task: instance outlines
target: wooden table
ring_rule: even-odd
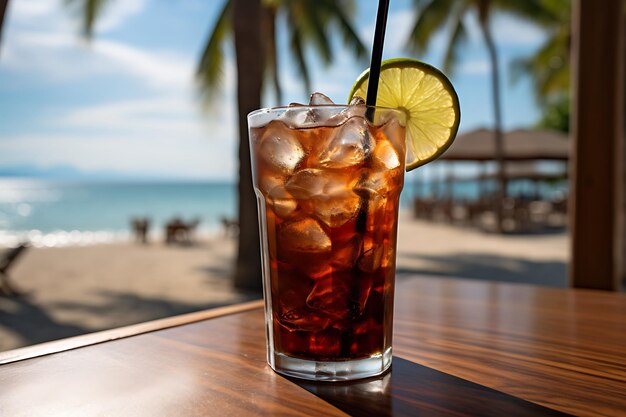
[[[626,415],[626,297],[620,294],[543,288],[512,284],[411,276],[398,279],[392,373],[363,382],[336,384],[313,384],[284,378],[271,371],[266,364],[262,306],[260,301],[156,321],[11,351],[0,354],[0,416],[136,416],[347,415],[489,415],[500,416],[523,415]]]

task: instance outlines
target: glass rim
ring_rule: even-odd
[[[281,106],[267,107],[261,108],[254,110],[247,114],[247,118],[251,118],[259,114],[275,111],[294,109],[325,109],[323,108],[332,109],[332,108],[339,109],[345,109],[357,105],[343,104],[332,104],[316,105],[312,105],[304,104],[306,105],[288,106]],[[374,105],[368,105],[364,104],[359,106],[364,106],[365,108],[378,110],[391,111],[400,113],[406,115],[407,113],[405,109],[397,107],[390,107]]]

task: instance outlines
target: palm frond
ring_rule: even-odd
[[[67,6],[75,8],[81,19],[81,33],[88,39],[92,38],[95,25],[97,19],[101,14],[105,7],[109,2],[111,0],[64,0]]]
[[[209,36],[196,70],[196,76],[202,87],[203,93],[210,97],[218,84],[222,76],[224,61],[223,44],[227,37],[231,32],[232,22],[231,20],[232,0],[226,0],[223,7]]]
[[[463,21],[467,8],[467,4],[459,4],[452,20],[450,36],[448,40],[444,57],[443,67],[445,72],[452,74],[458,63],[459,55],[461,48],[467,39],[467,32]]]
[[[362,41],[356,32],[347,14],[352,7],[349,2],[344,2],[333,0],[318,0],[318,5],[325,8],[329,16],[333,18],[336,22],[338,30],[342,33],[345,44],[352,48],[355,58],[363,58],[367,56],[367,50]]]
[[[494,0],[494,7],[500,11],[507,12],[513,15],[525,18],[532,22],[541,26],[552,26],[559,23],[564,24],[569,21],[569,14],[571,0]]]
[[[511,71],[514,81],[518,81],[524,73],[532,76],[536,97],[539,103],[545,103],[549,98],[553,94],[568,90],[569,86],[569,46],[566,39],[568,33],[553,33],[546,41],[535,54],[530,57],[515,60],[512,64]]]
[[[299,16],[299,22],[303,27],[308,39],[312,42],[315,47],[315,50],[323,61],[324,64],[328,65],[333,59],[333,50],[329,39],[326,32],[326,20],[322,9],[318,8],[316,0],[301,0],[305,12]]]
[[[427,2],[424,0],[413,0],[417,10],[416,18],[406,44],[406,48],[413,53],[420,54],[424,52],[433,34],[443,27],[450,17],[455,2],[463,1],[465,0],[431,0]]]
[[[288,20],[287,18],[291,50],[296,60],[296,63],[304,84],[305,94],[309,94],[311,91],[311,80],[307,62],[305,56],[302,37],[301,29],[295,22],[294,10],[289,9],[287,10]]]

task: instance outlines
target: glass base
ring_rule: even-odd
[[[273,370],[279,373],[287,376],[316,381],[344,381],[360,379],[376,376],[382,374],[390,367],[392,359],[392,350],[390,346],[384,353],[369,358],[356,360],[342,361],[314,361],[295,358],[278,353],[271,353],[268,361]]]

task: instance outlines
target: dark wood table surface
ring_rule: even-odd
[[[626,295],[602,292],[544,288],[523,285],[413,276],[398,279],[394,331],[394,358],[391,372],[381,377],[355,383],[321,384],[287,379],[272,372],[266,364],[262,302],[253,302],[151,322],[0,353],[0,416],[213,416],[280,415],[315,416],[376,415],[456,416],[475,415],[511,416],[516,415],[626,415]]]

